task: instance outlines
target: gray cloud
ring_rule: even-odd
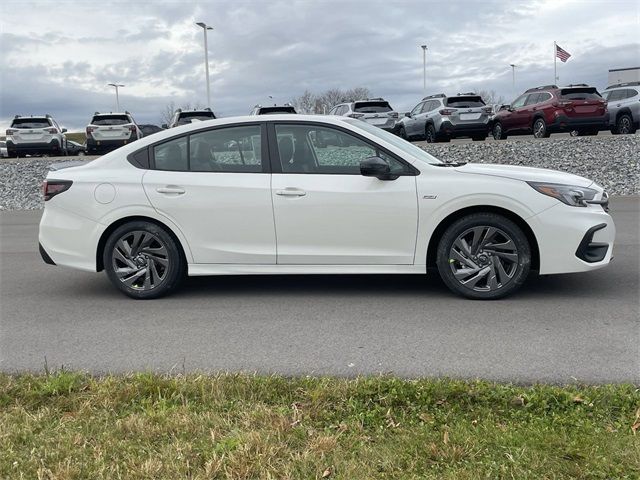
[[[625,17],[637,20],[639,5],[633,1],[616,3],[625,8],[609,8],[613,2],[562,4],[542,1],[528,2],[314,1],[299,0],[263,2],[113,2],[106,4],[63,2],[56,11],[37,1],[2,6],[1,45],[7,54],[0,71],[0,125],[16,113],[51,113],[68,128],[82,128],[95,110],[114,110],[115,97],[105,83],[117,81],[128,85],[121,90],[121,103],[142,123],[157,123],[166,103],[204,103],[205,94],[202,41],[202,30],[192,24],[204,19],[215,27],[209,34],[212,101],[215,110],[221,115],[243,114],[270,95],[284,103],[307,89],[318,92],[334,87],[367,86],[374,94],[386,97],[399,111],[411,108],[423,95],[420,43],[428,43],[428,92],[433,93],[488,89],[509,98],[529,86],[550,83],[553,76],[552,43],[554,39],[574,55],[567,64],[559,64],[560,83],[584,82],[603,87],[608,69],[639,64],[639,45],[632,42],[633,36],[619,34]],[[512,89],[510,64],[518,64],[516,90]],[[614,15],[622,10],[628,15]]]

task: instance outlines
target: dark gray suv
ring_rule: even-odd
[[[488,134],[490,121],[493,111],[491,106],[487,106],[481,97],[473,93],[463,93],[448,97],[444,94],[437,94],[426,97],[399,121],[397,127],[397,133],[403,138],[408,140],[419,139],[426,140],[430,143],[442,141],[449,142],[452,138],[469,137],[476,141],[485,140]]]

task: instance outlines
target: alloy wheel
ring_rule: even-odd
[[[539,119],[534,123],[533,131],[534,129],[534,137],[537,138],[543,138],[545,135],[546,126],[543,120]]]
[[[496,123],[494,126],[493,131],[493,136],[495,140],[500,140],[502,137],[502,128],[500,123]]]
[[[127,233],[118,239],[113,248],[112,254],[113,270],[120,281],[129,288],[139,291],[147,291],[155,288],[164,281],[170,266],[168,250],[166,246],[158,236],[148,232],[136,230]]]
[[[507,285],[513,278],[518,268],[519,253],[515,243],[511,237],[500,229],[490,226],[477,226],[466,230],[455,239],[449,253],[449,262],[451,270],[456,280],[463,286],[477,292],[488,292],[500,289]]]
[[[623,116],[619,121],[618,129],[619,133],[623,134],[627,134],[631,133],[631,121],[629,117],[627,116]]]

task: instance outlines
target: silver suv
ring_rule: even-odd
[[[169,125],[163,123],[162,128],[171,128],[183,125],[189,124],[195,121],[204,121],[213,119],[217,119],[211,108],[208,107],[203,109],[176,109]]]
[[[397,133],[407,140],[418,139],[426,140],[430,143],[442,141],[448,142],[451,138],[470,137],[475,141],[482,141],[486,139],[489,131],[490,120],[493,114],[493,108],[485,104],[481,97],[473,93],[463,93],[448,97],[444,94],[438,94],[425,97],[409,112],[398,122]]]
[[[631,82],[612,85],[607,87],[602,93],[603,98],[608,102],[609,119],[611,132],[614,134],[623,134],[634,133],[640,126],[640,82]]]
[[[250,113],[249,115],[257,115],[280,114],[295,114],[297,113],[294,107],[287,103],[281,106],[274,105],[272,106],[268,106],[256,105]]]
[[[394,131],[398,117],[398,113],[391,107],[389,103],[382,98],[369,99],[335,105],[327,114],[331,115],[346,116],[362,120],[374,126],[376,126],[388,131]]]
[[[95,112],[90,123],[86,128],[86,149],[88,154],[104,153],[130,143],[143,137],[143,133],[138,126],[129,112],[119,113],[103,113]]]
[[[66,128],[61,128],[52,116],[47,114],[43,116],[24,116],[16,115],[13,120],[10,126],[6,131],[6,141],[7,155],[10,157],[17,157],[21,155],[33,155],[37,154],[46,155],[66,155],[66,139],[64,135]]]

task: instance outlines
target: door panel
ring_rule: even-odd
[[[273,173],[272,182],[273,202],[277,241],[277,264],[351,265],[376,264],[413,265],[418,217],[415,176],[406,175],[406,165],[356,137],[343,131],[326,127],[298,125],[276,125],[274,144],[278,146],[275,155],[282,173]],[[402,175],[392,181],[359,175],[359,162],[372,155],[378,155],[390,164],[391,171]],[[338,137],[336,142],[317,142],[317,138]]]

